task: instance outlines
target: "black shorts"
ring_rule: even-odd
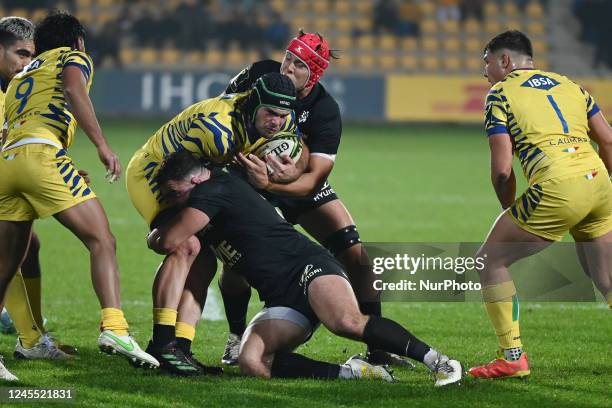
[[[263,196],[280,209],[285,219],[292,224],[298,224],[297,218],[301,215],[317,208],[327,203],[339,199],[333,188],[328,181],[325,181],[324,185],[318,190],[316,194],[311,197],[305,198],[296,198],[278,195],[267,192],[262,193]]]
[[[350,282],[346,274],[342,265],[328,253],[322,253],[308,257],[300,268],[293,274],[294,278],[289,283],[282,296],[265,302],[265,307],[273,307],[282,306],[292,308],[307,317],[313,328],[319,324],[319,320],[309,304],[308,297],[308,288],[310,284],[316,277],[328,275],[336,275],[341,276]]]

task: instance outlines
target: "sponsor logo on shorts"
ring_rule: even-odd
[[[215,254],[223,263],[225,265],[231,268],[242,258],[242,254],[236,250],[225,240],[224,240],[215,247],[211,246],[211,248]]]
[[[312,198],[316,202],[331,195],[335,193],[334,189],[330,186],[328,182],[326,181],[324,185],[320,191]]]
[[[314,277],[322,272],[322,268],[315,268],[313,264],[309,264],[304,267],[304,268],[299,284],[303,289],[305,295],[308,286],[310,282]]]

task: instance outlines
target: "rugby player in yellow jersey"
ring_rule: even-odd
[[[187,150],[212,165],[225,165],[239,153],[247,153],[263,141],[281,131],[294,131],[296,127],[293,109],[296,98],[295,87],[289,78],[279,73],[270,73],[261,77],[248,92],[223,95],[199,102],[187,108],[159,129],[132,158],[127,169],[127,187],[132,203],[151,228],[159,227],[173,210],[163,211],[169,204],[162,195],[157,180],[157,174],[164,157],[181,150]],[[191,342],[195,335],[195,326],[176,320],[180,303],[184,303],[187,298],[203,307],[206,294],[205,290],[195,290],[208,286],[216,270],[216,259],[209,249],[201,249],[197,238],[193,237],[166,256],[156,274],[153,286],[153,339],[146,350],[160,361],[161,369],[176,375],[196,375],[221,371],[203,366],[190,353],[184,354],[179,342]]]
[[[16,329],[18,336],[14,357],[24,359],[63,359],[77,352],[74,347],[59,344],[45,329],[41,309],[41,285],[39,255],[40,243],[33,231],[26,257],[22,264],[21,271],[17,272],[7,289],[5,297],[6,308],[10,314],[9,321],[12,328]],[[34,32],[34,26],[28,19],[13,16],[0,19],[0,79],[1,83],[0,94],[0,116],[4,124],[4,102],[6,87],[12,78],[31,62],[34,52],[33,36]]]
[[[485,74],[492,86],[487,96],[485,122],[491,153],[491,179],[498,198],[504,211],[496,221],[478,255],[488,254],[486,266],[480,273],[483,298],[487,312],[497,334],[500,349],[498,358],[487,364],[468,370],[471,375],[478,378],[523,377],[530,374],[527,356],[523,350],[519,328],[519,308],[516,290],[508,269],[512,263],[545,248],[569,231],[576,242],[577,251],[583,268],[610,304],[612,300],[612,186],[609,175],[612,170],[612,130],[593,99],[585,90],[563,75],[534,69],[531,41],[521,32],[513,30],[499,34],[488,43],[484,50]],[[512,168],[512,152],[518,157],[529,184],[528,188],[517,200],[515,178]],[[597,142],[599,155],[590,142]]]
[[[13,78],[6,92],[7,135],[0,161],[0,284],[0,298],[4,296],[7,286],[17,271],[26,252],[34,220],[52,215],[82,241],[90,252],[92,282],[102,308],[101,333],[97,342],[102,351],[121,354],[137,365],[156,367],[158,362],[142,350],[128,332],[128,325],[120,308],[119,280],[114,241],[104,210],[93,192],[78,173],[66,151],[73,142],[77,122],[95,146],[112,181],[121,175],[121,167],[117,157],[110,148],[98,124],[88,93],[93,77],[93,66],[90,58],[85,52],[84,29],[76,18],[64,12],[51,12],[36,27],[34,37],[36,57],[27,67]]]

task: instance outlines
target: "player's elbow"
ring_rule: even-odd
[[[491,181],[494,186],[504,185],[512,178],[513,174],[513,170],[511,166],[495,168],[491,169]]]

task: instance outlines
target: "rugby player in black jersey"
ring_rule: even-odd
[[[274,158],[270,156],[266,160],[275,173],[268,176],[266,163],[253,156],[249,158],[240,156],[252,185],[281,210],[286,220],[293,224],[299,224],[312,236],[332,253],[345,267],[356,293],[361,312],[368,315],[381,316],[380,295],[373,287],[374,278],[369,259],[361,241],[352,217],[327,180],[333,168],[341,137],[342,123],[338,104],[319,81],[329,64],[330,58],[338,58],[321,35],[300,31],[297,37],[291,40],[282,63],[269,60],[256,62],[233,78],[225,93],[245,92],[261,76],[269,72],[280,72],[293,80],[298,98],[295,109],[299,129],[309,153],[304,169],[298,169],[289,157]],[[236,364],[241,336],[246,327],[247,308],[251,292],[243,279],[225,269],[219,280],[230,332],[222,360],[223,364]],[[371,362],[378,363],[408,365],[404,360],[385,353],[373,352],[368,354]],[[182,304],[179,319],[195,325],[202,311],[193,304],[193,311],[187,313],[188,307]]]
[[[411,358],[424,363],[435,375],[435,385],[440,386],[458,382],[462,375],[461,364],[434,350],[394,321],[382,317],[360,313],[355,295],[342,265],[326,250],[299,233],[276,212],[274,208],[242,179],[218,169],[210,170],[189,152],[181,151],[167,156],[158,173],[158,181],[162,192],[171,204],[179,206],[177,214],[162,226],[153,230],[146,240],[150,248],[161,254],[168,254],[197,236],[204,246],[209,246],[220,260],[257,290],[265,307],[250,323],[244,334],[238,359],[241,371],[245,374],[267,378],[377,378],[393,381],[391,375],[382,367],[372,365],[358,358],[352,358],[344,365],[332,364],[313,360],[292,352],[297,347],[309,338],[320,322],[336,335],[363,342],[377,349]]]

